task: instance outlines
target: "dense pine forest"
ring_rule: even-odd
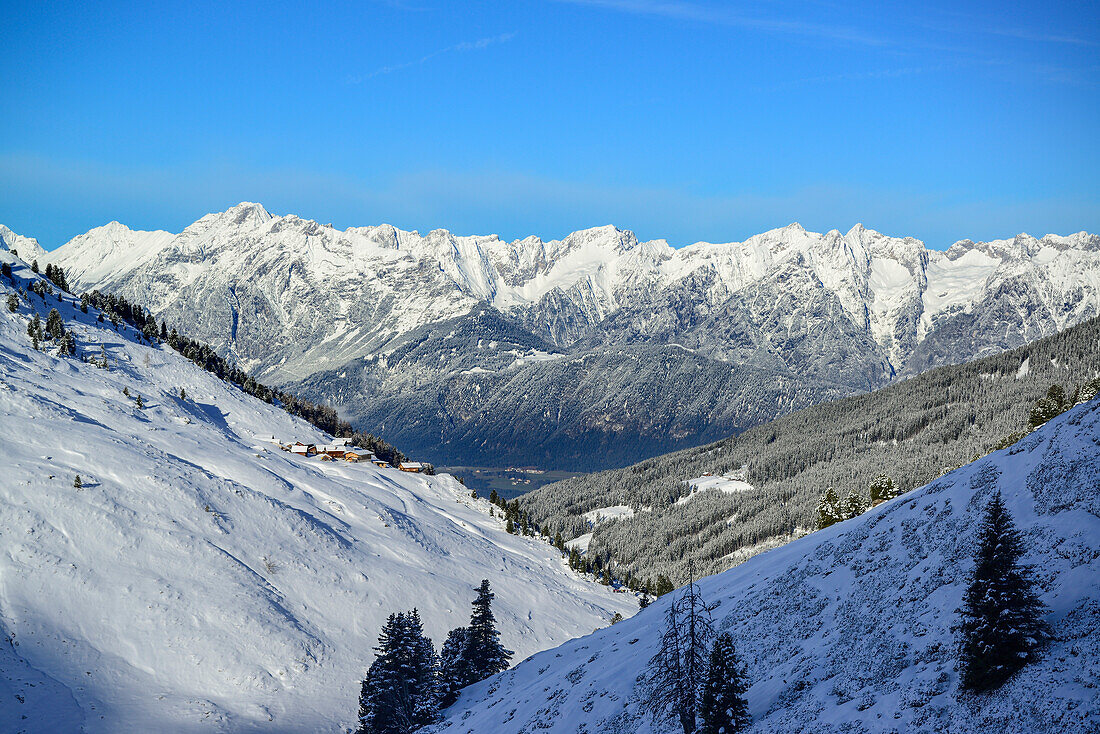
[[[592,532],[588,558],[613,567],[616,578],[651,579],[662,573],[682,584],[690,561],[705,574],[719,572],[760,551],[817,528],[820,499],[830,488],[842,501],[853,495],[869,506],[871,483],[885,474],[898,492],[908,491],[1025,435],[1036,414],[1060,410],[1047,395],[1062,395],[1066,407],[1082,398],[1080,389],[1100,374],[1100,319],[1095,319],[1015,350],[962,365],[935,369],[882,390],[811,407],[719,442],[658,457],[624,468],[581,476],[551,484],[522,497],[519,503],[535,524],[568,540]],[[753,489],[730,494],[712,490],[692,494],[685,481],[707,474],[722,475],[744,467]],[[630,506],[634,515],[605,521],[593,527],[585,512],[618,506]]]

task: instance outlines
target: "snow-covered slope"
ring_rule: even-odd
[[[1090,732],[1100,729],[1100,435],[1100,399],[1094,399],[1057,418],[1009,449],[999,451],[855,518],[757,556],[739,566],[699,582],[705,600],[719,604],[714,614],[720,630],[730,631],[748,670],[752,732]],[[541,654],[465,691],[439,730],[449,732],[566,732],[607,733],[680,731],[678,725],[654,726],[638,704],[645,664],[655,651],[669,598],[665,597],[628,620]],[[959,697],[953,625],[970,570],[979,519],[990,495],[999,489],[1023,534],[1056,637],[1039,660],[994,694],[980,699]]]
[[[426,477],[376,467],[298,458],[275,447],[270,438],[319,442],[325,437],[313,427],[224,383],[169,349],[142,345],[134,332],[80,312],[72,298],[27,294],[16,313],[0,310],[0,629],[10,643],[0,640],[0,731],[335,731],[354,722],[359,683],[372,657],[378,629],[389,612],[418,607],[429,634],[440,644],[449,628],[467,623],[474,585],[488,577],[497,593],[495,608],[504,641],[521,658],[605,624],[615,612],[631,613],[635,599],[575,576],[547,543],[504,533],[501,521],[450,476]],[[57,307],[76,336],[78,353],[108,356],[110,369],[32,349],[26,330],[32,306],[44,317]],[[27,265],[2,252],[22,287],[33,277]],[[0,305],[13,290],[11,281],[0,279]]]
[[[724,244],[697,243],[676,250],[663,240],[641,242],[631,232],[604,225],[550,241],[403,231],[387,225],[340,230],[292,215],[274,216],[257,203],[242,203],[224,212],[206,215],[180,233],[132,232],[116,222],[80,236],[49,255],[77,290],[100,288],[128,298],[233,358],[265,382],[294,386],[311,398],[338,404],[349,418],[371,430],[405,430],[398,438],[411,449],[452,465],[493,461],[478,445],[507,447],[499,462],[574,468],[605,468],[726,436],[799,407],[883,386],[897,377],[1014,348],[1100,314],[1100,236],[1085,234],[957,243],[945,252],[929,251],[916,239],[890,237],[857,225],[847,232],[810,233],[796,224]],[[484,329],[467,340],[451,340],[443,353],[407,355],[410,340],[435,326],[458,324],[487,308],[511,325],[514,344],[544,343],[549,351],[584,356],[592,381],[577,380],[572,361],[498,360],[487,347],[498,338]],[[705,375],[703,392],[685,408],[681,376],[668,376],[669,349],[686,350],[687,372]],[[632,394],[654,397],[644,411],[617,397]],[[415,426],[394,419],[395,412],[419,417]],[[495,396],[490,410],[476,407],[484,395]],[[514,417],[523,415],[538,425],[520,427]]]

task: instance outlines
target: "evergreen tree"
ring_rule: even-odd
[[[642,593],[638,601],[640,609],[644,609],[648,607],[651,602],[650,597],[647,591],[643,589]]]
[[[491,607],[494,595],[490,588],[489,580],[485,579],[476,590],[478,595],[473,604],[471,619],[466,635],[466,641],[462,654],[467,675],[464,686],[476,682],[507,669],[513,652],[505,648],[499,641],[499,632],[495,627],[495,619]]]
[[[671,592],[674,590],[674,586],[669,578],[663,574],[659,574],[656,581],[655,588],[655,595],[659,597]]]
[[[722,633],[716,640],[711,652],[700,706],[701,734],[731,734],[745,730],[751,720],[744,695],[747,688],[744,667],[740,665],[735,652],[732,637],[729,633]]]
[[[1093,399],[1098,394],[1100,394],[1100,378],[1095,378],[1087,382],[1082,386],[1079,392],[1078,399],[1081,402],[1086,402]]]
[[[37,349],[37,342],[43,338],[41,321],[39,316],[36,312],[28,325],[28,334],[35,342]]]
[[[1028,428],[1033,430],[1066,411],[1072,405],[1068,400],[1064,390],[1059,384],[1052,384],[1048,390],[1047,396],[1036,401],[1029,413]]]
[[[78,489],[82,488],[82,480],[79,474],[75,476],[73,486]]]
[[[39,273],[39,268],[37,259],[36,259],[32,261],[32,263],[31,268],[33,273]]]
[[[64,334],[64,328],[63,321],[57,309],[53,307],[48,314],[46,324],[46,332],[52,340],[59,340]]]
[[[857,491],[853,490],[848,496],[845,501],[842,508],[842,514],[844,519],[848,519],[859,516],[866,510],[866,506],[862,497]]]
[[[1070,406],[1067,400],[1064,388],[1058,384],[1052,384],[1048,390],[1047,396],[1058,409],[1062,412]]]
[[[459,627],[450,631],[442,647],[440,660],[441,708],[446,708],[453,704],[468,675],[463,655],[467,639],[467,627]]]
[[[704,602],[692,577],[679,598],[669,605],[666,615],[666,624],[657,653],[649,660],[645,705],[655,721],[664,721],[673,717],[677,718],[686,734],[694,732],[701,693],[714,634],[712,607]]]
[[[515,527],[512,518],[508,517],[506,521],[506,532],[511,534],[515,533]]]
[[[140,408],[144,408],[144,403],[141,395],[139,393],[136,397],[136,407]]]
[[[407,616],[407,621],[410,640],[409,647],[411,658],[410,670],[414,673],[410,684],[414,689],[412,700],[412,713],[416,728],[434,722],[438,717],[440,695],[439,660],[431,640],[424,635],[422,623],[417,609],[415,607]]]
[[[13,313],[17,311],[18,307],[18,298],[14,293],[10,293],[7,298],[7,306],[9,311]]]
[[[1034,591],[1030,568],[1019,563],[1024,550],[1021,536],[997,491],[988,503],[982,523],[974,570],[964,597],[964,605],[961,611],[961,688],[977,692],[989,691],[999,687],[1021,668],[1036,659],[1037,649],[1050,630],[1042,619],[1045,608]]]
[[[817,508],[818,520],[818,529],[823,529],[844,519],[843,512],[839,498],[835,490],[830,487],[823,494]]]
[[[893,479],[888,474],[880,474],[872,480],[869,487],[870,491],[870,497],[872,505],[879,502],[888,500],[897,496],[896,489]]]
[[[438,664],[431,641],[424,637],[419,613],[415,609],[407,613],[391,614],[380,632],[375,661],[371,664],[361,689],[359,716],[360,721],[359,734],[405,734],[436,721],[439,701]]]

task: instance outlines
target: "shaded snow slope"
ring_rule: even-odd
[[[719,604],[715,614],[719,629],[730,632],[748,669],[752,732],[954,732],[992,730],[1003,732],[1083,732],[1100,730],[1100,446],[1100,400],[1095,399],[1069,411],[1006,450],[999,451],[853,519],[756,556],[733,569],[699,582],[705,600]],[[540,654],[514,668],[466,690],[439,730],[449,732],[583,732],[587,734],[679,731],[678,725],[654,726],[639,705],[640,677],[656,647],[669,597],[664,598],[629,620]],[[1038,661],[993,695],[979,699],[959,697],[953,625],[971,569],[978,524],[988,498],[998,488],[1022,532],[1056,638]]]
[[[450,476],[426,477],[377,467],[297,458],[271,444],[270,437],[321,443],[324,434],[279,409],[248,396],[166,348],[144,346],[127,326],[116,330],[77,309],[70,298],[28,296],[15,314],[0,310],[0,557],[0,632],[15,644],[0,639],[0,731],[335,731],[354,722],[359,682],[372,658],[378,630],[389,612],[418,607],[429,635],[440,644],[449,628],[467,623],[476,582],[488,577],[498,595],[495,607],[504,643],[522,657],[604,625],[614,613],[636,609],[633,597],[576,577],[547,543],[505,534],[501,521]],[[32,306],[43,316],[56,306],[76,336],[78,350],[96,358],[105,347],[111,369],[32,350],[26,329]],[[27,285],[30,268],[3,251],[0,259],[15,263],[15,282]],[[0,279],[0,304],[12,290],[10,280]]]

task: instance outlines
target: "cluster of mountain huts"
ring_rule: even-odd
[[[331,443],[326,445],[308,444],[297,441],[290,443],[278,442],[282,450],[305,457],[315,457],[322,461],[344,460],[350,463],[370,462],[381,468],[393,468],[391,464],[377,457],[375,453],[369,450],[350,445],[348,439],[334,438]],[[420,462],[401,462],[396,468],[404,472],[419,473],[424,471],[424,465]]]

